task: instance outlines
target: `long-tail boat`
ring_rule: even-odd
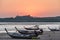
[[[34,31],[33,29],[33,31],[29,30],[18,30],[16,26],[15,28],[19,33],[24,34],[35,34]],[[41,30],[35,30],[37,34],[38,32],[38,35],[41,34],[39,35],[43,34],[43,29],[39,29]]]
[[[15,38],[16,40],[16,38],[21,39],[31,39],[33,37],[37,37],[39,36],[35,33],[36,34],[24,34],[16,33],[12,33],[8,32],[6,28],[5,29],[5,30],[7,33],[11,38]]]

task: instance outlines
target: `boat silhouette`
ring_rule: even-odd
[[[31,28],[26,28],[25,26],[23,27],[27,30],[39,30],[39,29],[38,25],[35,25],[34,28],[32,27],[33,28],[29,27]]]
[[[52,29],[48,27],[49,30],[54,31],[60,31],[60,30],[55,28],[56,29]]]
[[[19,33],[24,34],[35,34],[34,30],[18,30],[15,26],[15,28]],[[41,30],[35,30],[38,35],[42,35],[43,33],[43,29],[39,29]]]
[[[10,37],[13,38],[24,39],[31,39],[33,37],[37,37],[39,36],[35,33],[36,34],[24,34],[16,33],[12,33],[8,32],[6,28],[5,29],[5,30]]]

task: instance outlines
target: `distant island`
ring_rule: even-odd
[[[42,17],[44,18],[37,17],[33,17],[29,15],[25,15],[27,16],[17,16],[13,18],[14,17],[6,18],[0,18],[0,22],[60,22],[60,16],[54,17]]]

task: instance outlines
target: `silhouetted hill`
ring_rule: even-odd
[[[9,18],[0,18],[0,22],[60,22],[60,16],[54,17],[47,17],[41,18],[37,17],[33,17],[29,15],[25,16],[16,16],[14,19],[13,17]]]

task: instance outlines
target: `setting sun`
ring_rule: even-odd
[[[0,17],[13,17],[17,15],[21,15],[19,16],[24,15],[30,15],[38,17],[42,17],[53,16],[59,16],[60,14],[60,1],[58,0],[0,0]],[[3,16],[3,14],[4,14],[4,15]]]

